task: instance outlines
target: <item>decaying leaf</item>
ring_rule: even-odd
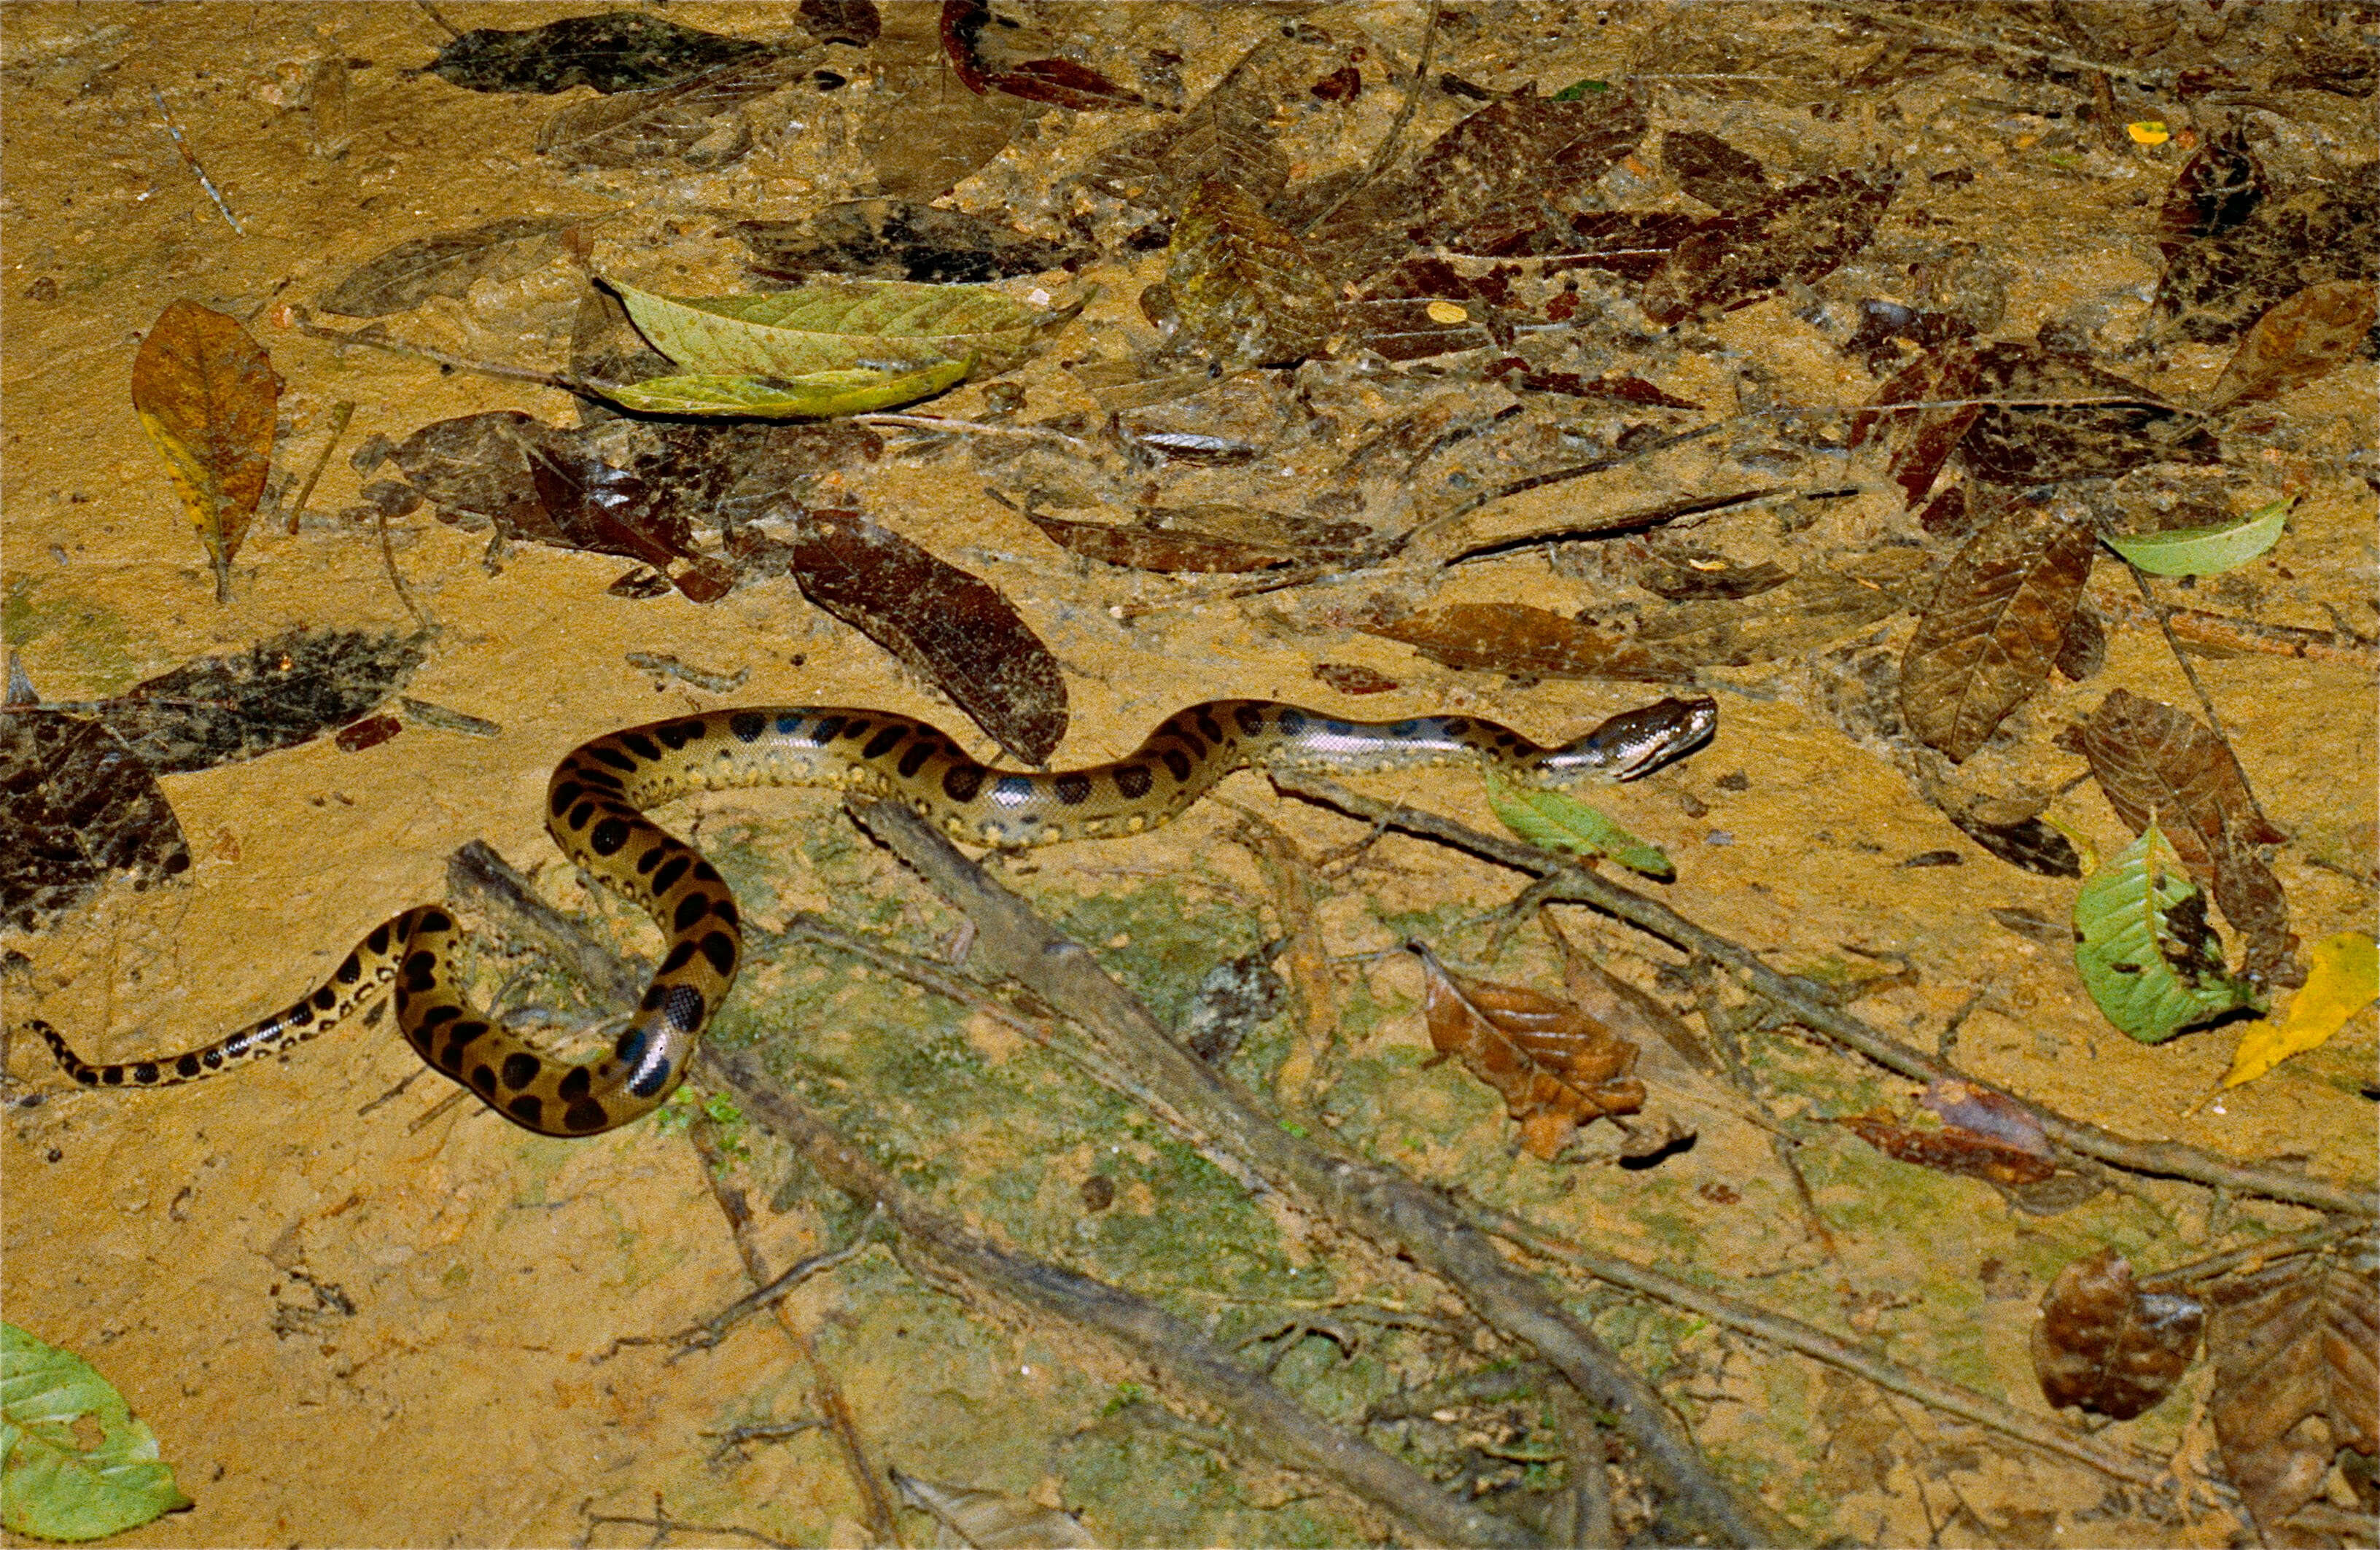
[[[2350,1449],[2369,1460],[2380,1454],[2380,1253],[2365,1235],[2318,1254],[2289,1259],[2208,1289],[2212,1313],[2206,1340],[2216,1375],[2208,1408],[2227,1474],[2244,1498],[2266,1544],[2321,1543],[2293,1534],[2289,1521],[2315,1501],[2338,1459]]]
[[[2334,281],[2312,286],[2270,308],[2248,331],[2208,398],[2207,412],[2217,412],[2240,403],[2274,396],[2318,380],[2352,357],[2364,344],[2380,314],[2380,288],[2368,282]]]
[[[1999,485],[2024,488],[2059,480],[2112,477],[2159,461],[2213,464],[2220,461],[2220,448],[2204,426],[2188,426],[2181,409],[2124,378],[2104,369],[2053,327],[2035,343],[2010,342],[1986,346],[1974,353],[1973,396],[2000,401],[1980,409],[1957,448],[1961,462],[1971,475]]]
[[[733,569],[694,551],[687,522],[670,493],[634,470],[613,465],[586,440],[554,436],[534,442],[525,449],[539,511],[566,547],[637,559],[664,574],[691,602],[709,603],[725,595],[735,580]]]
[[[841,201],[797,221],[739,221],[732,230],[753,251],[747,267],[760,278],[800,285],[817,275],[896,279],[929,284],[982,283],[1079,263],[1087,252],[1023,235],[992,216],[939,208],[916,200],[877,198]]]
[[[791,291],[719,297],[663,297],[615,281],[608,281],[646,338],[688,372],[797,378],[812,372],[847,370],[915,371],[972,357],[984,372],[1008,369],[1028,355],[1038,327],[1048,316],[993,289],[888,281],[817,284]]]
[[[2076,878],[2082,876],[2082,862],[2070,840],[2036,817],[2003,824],[1988,822],[1967,812],[1946,809],[1946,815],[1960,829],[1984,850],[2019,868],[2046,877]],[[2064,945],[2063,932],[2058,934],[2057,945]]]
[[[2154,1045],[2236,1009],[2259,1005],[2253,987],[2228,975],[2219,941],[2206,920],[2204,897],[2192,883],[2158,825],[2152,821],[2139,838],[2084,882],[2073,907],[2076,967],[2093,1001],[2117,1028],[2137,1041]]]
[[[1409,645],[1449,668],[1488,670],[1524,678],[1604,679],[1654,683],[1692,682],[1695,664],[1690,660],[1618,634],[1598,630],[1548,611],[1516,603],[1454,604],[1394,621],[1365,624],[1366,632]]]
[[[1227,367],[1290,363],[1322,351],[1339,323],[1333,290],[1294,236],[1273,221],[1237,185],[1219,179],[1203,184],[1177,218],[1169,249],[1165,288],[1182,339]]]
[[[774,54],[771,44],[698,30],[643,11],[617,10],[564,18],[528,30],[475,29],[454,38],[424,71],[467,90],[495,92],[555,93],[583,85],[607,94],[656,87],[730,63]]]
[[[861,630],[943,692],[1007,751],[1028,765],[1045,764],[1063,736],[1068,719],[1064,679],[1049,649],[994,587],[949,564],[856,512],[796,509],[791,568],[805,595],[817,605]]]
[[[1293,1003],[1288,983],[1270,965],[1284,945],[1276,939],[1218,964],[1202,977],[1182,1014],[1175,1036],[1194,1056],[1213,1065],[1227,1061],[1255,1029],[1284,1012]]]
[[[1420,942],[1408,943],[1425,972],[1425,1018],[1437,1053],[1459,1058],[1473,1075],[1497,1090],[1522,1128],[1522,1146],[1542,1161],[1555,1160],[1575,1129],[1601,1117],[1634,1113],[1644,1106],[1645,1085],[1632,1075],[1638,1049],[1571,1004],[1526,987],[1455,976]]]
[[[2079,502],[2061,496],[2044,506],[2014,505],[1963,546],[1946,570],[1902,659],[1901,704],[1912,734],[1961,762],[1979,749],[2004,718],[2045,684],[2087,581],[2096,540],[2091,516]]]
[[[1906,1126],[1888,1112],[1879,1112],[1840,1118],[1835,1121],[1856,1133],[1870,1145],[1899,1161],[2010,1187],[2043,1182],[2056,1174],[2057,1167],[2045,1141],[2032,1144],[1947,1122],[1938,1129]]]
[[[625,167],[674,158],[699,171],[729,165],[749,151],[754,142],[754,129],[740,110],[747,103],[789,86],[798,74],[795,61],[771,54],[740,59],[650,90],[623,91],[560,109],[540,127],[535,150],[574,167]]]
[[[1394,691],[1401,686],[1397,681],[1360,664],[1322,662],[1314,664],[1312,671],[1314,677],[1339,693],[1358,696]]]
[[[909,1476],[896,1470],[890,1473],[896,1489],[905,1503],[932,1516],[957,1543],[979,1550],[1084,1550],[1100,1544],[1074,1515],[997,1492],[934,1483]]]
[[[892,372],[861,369],[817,371],[788,378],[734,375],[675,375],[601,387],[604,396],[630,411],[683,416],[772,419],[834,417],[884,409],[941,393],[965,377],[970,362],[954,360],[914,370]]]
[[[552,239],[584,216],[509,216],[463,231],[407,239],[359,266],[317,304],[322,311],[346,317],[376,318],[408,309],[436,296],[462,299],[481,278],[507,279],[542,266],[559,248]]]
[[[2160,575],[2215,575],[2248,563],[2272,547],[2279,539],[2294,498],[2273,503],[2226,523],[2128,537],[2108,536],[2107,544],[2141,571]]]
[[[422,638],[361,631],[298,628],[279,634],[237,655],[197,659],[142,683],[109,700],[80,708],[112,731],[147,768],[162,775],[206,769],[298,745],[370,713],[401,689],[426,657]]]
[[[14,705],[0,708],[0,829],[9,839],[0,849],[0,923],[23,932],[41,931],[103,885],[111,874],[125,873],[136,890],[187,872],[191,859],[176,816],[149,768],[102,723],[60,710]]]
[[[1657,323],[1672,324],[1699,310],[1725,310],[1763,299],[1789,282],[1814,283],[1864,248],[1898,189],[1901,178],[1896,170],[1831,174],[1764,196],[1739,213],[1716,222],[1682,240],[1644,288],[1642,301],[1646,316]]]
[[[2380,954],[2371,935],[2347,931],[2322,940],[2310,951],[2311,966],[2304,984],[2278,1023],[2260,1019],[2241,1026],[2232,1063],[2221,1084],[2227,1089],[2258,1078],[2293,1055],[2319,1047],[2380,996]]]
[[[882,31],[882,18],[873,0],[801,0],[797,10],[804,29],[819,42],[838,42],[862,48],[871,45]]]
[[[2042,1297],[2040,1320],[2034,1325],[2030,1339],[2033,1366],[2044,1395],[2053,1408],[2074,1406],[2120,1421],[2131,1419],[2156,1405],[2168,1394],[2193,1360],[2204,1320],[2204,1308],[2196,1299],[2174,1293],[2143,1292],[2134,1285],[2131,1264],[2112,1247],[2066,1265]]]
[[[954,72],[968,90],[979,95],[990,91],[1078,110],[1108,109],[1141,105],[1145,99],[1076,61],[1056,56],[1025,57],[1015,40],[991,25],[994,12],[986,0],[943,0],[940,21],[941,41]]]
[[[1129,525],[1080,522],[1049,517],[1028,507],[1023,513],[1048,538],[1072,552],[1112,564],[1164,573],[1246,573],[1294,563],[1331,563],[1354,556],[1373,538],[1372,530],[1354,524],[1324,523],[1286,514],[1208,506],[1172,510],[1146,509]]]
[[[7,1466],[0,1475],[0,1522],[12,1533],[69,1543],[103,1539],[194,1505],[176,1484],[173,1465],[161,1460],[158,1439],[148,1423],[133,1414],[120,1393],[76,1352],[48,1345],[13,1325],[0,1324],[0,1455]]]
[[[1718,137],[1701,131],[1670,128],[1665,135],[1661,152],[1662,167],[1686,193],[1724,213],[1752,206],[1769,192],[1762,163]]]
[[[132,365],[131,395],[141,423],[165,460],[170,477],[195,526],[214,570],[218,602],[229,601],[229,568],[258,506],[269,470],[279,395],[284,385],[266,352],[235,319],[183,298],[167,305],[145,337]]]
[[[1289,183],[1289,162],[1270,124],[1274,102],[1291,91],[1299,79],[1310,79],[1322,51],[1289,35],[1270,38],[1249,50],[1225,77],[1179,120],[1123,143],[1095,164],[1088,176],[1093,185],[1142,208],[1172,215],[1209,180],[1229,179],[1260,206],[1270,207]]]
[[[2191,242],[2221,235],[2245,223],[2268,192],[2263,168],[2248,147],[2244,135],[2235,127],[2212,136],[2184,164],[2171,187],[2157,220],[2157,236],[2168,258]]]
[[[1814,650],[1905,610],[1924,592],[1926,556],[1916,549],[1884,549],[1809,564],[1783,584],[1737,599],[1718,598],[1680,603],[1646,613],[1634,638],[1668,658],[1705,665],[1741,665],[1785,658]]]
[[[2232,338],[2283,299],[2330,282],[2371,282],[2380,277],[2380,162],[2366,162],[2335,183],[2263,200],[2237,225],[2173,251],[2151,308],[2163,336],[2216,344]]]
[[[1674,865],[1659,847],[1639,838],[1597,809],[1564,791],[1517,785],[1488,770],[1486,781],[1490,806],[1506,827],[1529,842],[1544,848],[1584,856],[1608,856],[1633,870],[1666,882],[1675,878]]]
[[[1982,413],[1981,406],[1958,402],[1974,396],[1982,370],[1974,351],[1960,344],[1942,350],[1921,355],[1885,382],[1873,401],[1879,410],[1852,417],[1849,443],[1855,448],[1880,435],[1889,445],[1888,472],[1913,508],[1931,491],[1940,471]],[[1887,406],[1904,404],[1953,404],[1958,406],[1882,412]]]

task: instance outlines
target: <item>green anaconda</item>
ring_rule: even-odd
[[[722,709],[613,733],[583,745],[559,762],[548,789],[547,828],[560,848],[596,879],[650,913],[668,944],[634,1021],[605,1057],[573,1065],[544,1055],[473,1007],[456,986],[451,951],[459,927],[444,908],[419,905],[375,927],[311,995],[217,1042],[174,1057],[96,1066],[82,1061],[49,1024],[31,1023],[68,1074],[84,1086],[162,1086],[206,1078],[323,1034],[390,993],[400,1031],[421,1059],[519,1125],[543,1134],[582,1138],[629,1123],[667,1101],[737,973],[743,944],[736,901],[714,866],[641,813],[692,791],[777,785],[827,786],[905,802],[960,841],[1004,849],[1146,831],[1173,819],[1227,774],[1243,768],[1356,774],[1468,761],[1528,785],[1559,786],[1631,780],[1703,744],[1716,728],[1715,701],[1670,699],[1617,715],[1577,740],[1547,749],[1488,721],[1440,715],[1383,723],[1353,722],[1269,701],[1223,700],[1196,706],[1169,718],[1130,757],[1087,769],[1033,773],[990,770],[930,725],[880,710],[807,707]]]

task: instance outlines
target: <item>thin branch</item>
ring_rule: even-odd
[[[1405,130],[1428,86],[1428,73],[1437,39],[1439,6],[1432,0],[1424,5],[1426,17],[1425,29],[1417,61],[1395,118],[1361,175],[1332,203],[1305,223],[1296,234],[1301,237],[1317,229],[1359,191],[1372,183],[1390,163]]]
[[[237,235],[245,236],[244,229],[188,145],[179,127],[175,124],[160,92],[152,88],[152,94],[163,121],[162,126],[168,134],[181,158],[196,176],[201,187]]]
[[[2138,1141],[2070,1118],[1896,1041],[1846,1010],[1828,1004],[1808,982],[1782,974],[1749,950],[1687,919],[1666,905],[1533,846],[1483,833],[1448,818],[1406,805],[1382,803],[1312,775],[1276,772],[1277,788],[1357,817],[1432,840],[1535,876],[1567,870],[1570,878],[1559,897],[1603,910],[1679,947],[1726,964],[1803,1025],[1900,1074],[1918,1081],[1957,1081],[2001,1095],[2022,1106],[2058,1144],[2130,1172],[2184,1179],[2220,1189],[2360,1217],[2380,1216],[2380,1196],[2368,1186],[2342,1185],[2282,1169],[2241,1164],[2180,1143]]]
[[[346,430],[357,406],[351,401],[341,400],[334,404],[330,418],[330,433],[298,492],[287,516],[286,531],[289,536],[298,535],[300,521],[311,494],[334,451]]]
[[[2145,605],[2132,599],[2094,591],[2090,599],[2101,612],[2123,624],[2139,626],[2163,625],[2172,637],[2216,648],[2337,663],[2380,672],[2380,646],[2338,632],[2274,624],[2160,603]]]

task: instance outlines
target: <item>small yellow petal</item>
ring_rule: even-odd
[[[2264,1019],[2243,1025],[2230,1071],[2222,1081],[2223,1087],[2234,1087],[2265,1074],[2289,1057],[2320,1046],[2380,995],[2380,946],[2369,937],[2350,931],[2326,938],[2312,949],[2309,976],[2279,1024]]]
[[[2143,146],[2154,146],[2165,143],[2171,138],[2170,132],[2163,121],[2145,120],[2132,122],[2127,126],[2127,132],[2132,140]]]
[[[1432,300],[1426,309],[1427,314],[1431,320],[1441,324],[1451,324],[1468,321],[1468,311],[1462,306],[1445,300]]]

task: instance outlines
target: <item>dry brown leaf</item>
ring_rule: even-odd
[[[1553,1161],[1575,1129],[1601,1117],[1633,1113],[1643,1107],[1645,1088],[1632,1073],[1638,1049],[1572,1004],[1523,987],[1458,977],[1443,967],[1425,945],[1407,944],[1423,963],[1426,983],[1425,1017],[1437,1053],[1460,1059],[1470,1072],[1503,1096],[1511,1117],[1521,1122],[1522,1146],[1542,1161]]]
[[[2242,1496],[2267,1544],[2324,1543],[2291,1532],[2289,1520],[2319,1496],[2337,1457],[2350,1448],[2369,1459],[2380,1454],[2380,1266],[2372,1240],[2365,1236],[2324,1254],[2289,1260],[2210,1290],[2214,1310],[2206,1340],[2216,1375],[2208,1408],[2227,1472]]]
[[[963,710],[1014,757],[1034,766],[1045,763],[1064,735],[1068,721],[1066,687],[1054,657],[998,589],[853,511],[811,512],[797,507],[790,566],[807,598],[871,637],[950,696]]]
[[[2030,1343],[2035,1374],[2046,1399],[2054,1408],[2072,1405],[2121,1421],[2135,1417],[2160,1402],[2187,1370],[2196,1351],[2205,1311],[2195,1299],[2173,1293],[2144,1293],[2135,1287],[2130,1263],[2113,1248],[2105,1249],[2066,1265],[2042,1297],[2040,1320],[2034,1325]]]
[[[1322,351],[1338,323],[1338,306],[1333,291],[1295,236],[1276,223],[1237,185],[1219,179],[1204,183],[1181,212],[1169,249],[1166,287],[1182,338],[1215,359],[1230,365],[1289,364]]]
[[[2334,281],[2303,289],[2267,310],[2247,333],[2211,394],[2206,408],[2212,414],[2243,402],[2270,397],[2313,381],[2350,358],[2365,341],[2380,313],[2380,287],[2363,282]]]
[[[198,531],[215,573],[217,601],[229,599],[229,568],[260,503],[270,466],[278,399],[284,384],[264,351],[237,319],[181,298],[166,306],[144,339],[131,369],[131,396],[140,419],[166,462],[170,477]]]
[[[2045,507],[2014,506],[1971,539],[1950,562],[1903,658],[1900,684],[1903,711],[1912,734],[1959,762],[1978,750],[2004,718],[2045,684],[2088,579],[2096,539],[2090,515],[2078,501],[2060,496]]]
[[[1457,604],[1394,621],[1362,625],[1367,633],[1405,643],[1445,666],[1499,672],[1517,677],[1572,679],[1597,678],[1652,683],[1691,683],[1694,672],[1692,660],[1660,648],[1642,645],[1627,636],[1594,629],[1549,611],[1515,603]]]
[[[1824,564],[1810,564],[1784,584],[1748,597],[1682,602],[1647,614],[1634,638],[1677,660],[1709,665],[1741,665],[1789,657],[1821,647],[1905,610],[1923,592],[1925,555],[1916,549],[1883,549],[1872,552],[1838,557]]]
[[[1641,301],[1647,317],[1658,324],[1675,323],[1699,309],[1729,309],[1764,298],[1790,281],[1815,282],[1865,248],[1900,186],[1900,172],[1888,169],[1881,172],[1846,172],[1815,178],[1763,197],[1736,215],[1715,223],[1682,240],[1644,288]]]
[[[1975,352],[1962,345],[1916,357],[1882,386],[1874,401],[1877,408],[1852,417],[1849,439],[1854,449],[1877,435],[1886,438],[1890,448],[1887,469],[1912,508],[1925,499],[1944,466],[1981,413],[1980,406],[1883,413],[1884,406],[1900,404],[1950,402],[1973,396],[1981,373]]]
[[[1834,1121],[1852,1131],[1870,1145],[1899,1161],[2007,1186],[2042,1182],[2057,1173],[2055,1161],[2019,1144],[1951,1124],[1937,1130],[1906,1126],[1886,1111],[1839,1118]]]

